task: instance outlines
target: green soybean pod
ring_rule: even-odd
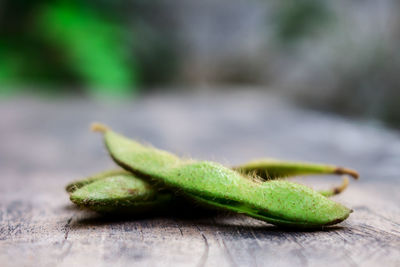
[[[148,184],[146,181],[132,174],[122,170],[117,170],[100,173],[77,183],[71,183],[75,185],[70,187],[70,200],[77,205],[92,210],[102,213],[114,213],[135,214],[152,211],[168,205],[173,198],[172,194],[167,192],[161,192]]]
[[[248,162],[237,166],[233,166],[232,169],[248,175],[254,175],[266,181],[276,179],[290,178],[301,175],[321,175],[325,174],[344,175],[349,175],[355,179],[359,179],[359,175],[357,171],[351,169],[333,165],[312,163],[305,162],[285,161],[268,158],[266,159],[260,159]],[[342,192],[347,188],[349,181],[347,177],[344,177],[341,185],[331,188],[331,189],[319,191],[322,195],[329,197],[336,195]]]
[[[265,180],[289,177],[301,175],[320,175],[325,174],[348,175],[352,176],[355,180],[359,178],[359,174],[354,170],[333,165],[310,163],[304,162],[284,161],[273,159],[258,159],[238,166],[232,167],[233,169],[246,174],[254,174],[260,177]]]
[[[349,216],[351,210],[325,197],[308,187],[287,181],[277,180],[261,183],[255,181],[217,163],[204,161],[183,160],[168,152],[140,144],[112,131],[104,125],[94,124],[92,129],[103,133],[106,146],[111,156],[118,165],[129,171],[142,174],[154,183],[168,187],[176,192],[190,197],[202,203],[248,215],[273,224],[295,227],[318,227],[335,224],[344,220]]]
[[[105,179],[111,176],[120,175],[131,174],[127,171],[122,169],[117,169],[113,170],[109,170],[98,173],[83,179],[74,181],[68,184],[65,188],[65,190],[69,193],[71,193],[78,189],[79,189],[86,185],[99,180]]]

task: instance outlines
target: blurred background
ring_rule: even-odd
[[[270,91],[309,108],[334,112],[352,117],[369,119],[396,127],[400,127],[400,54],[398,50],[400,43],[400,2],[396,0],[339,0],[335,1],[317,0],[246,0],[208,0],[198,1],[176,0],[172,1],[160,0],[94,0],[88,1],[0,0],[0,98],[5,99],[23,95],[49,96],[62,98],[71,95],[88,98],[117,99],[137,98],[154,91],[186,93],[192,91],[229,93],[230,90],[249,90]]]

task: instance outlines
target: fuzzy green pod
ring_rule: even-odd
[[[236,166],[231,167],[232,169],[244,174],[258,177],[265,181],[276,179],[290,178],[301,175],[348,175],[355,179],[359,179],[359,175],[357,171],[351,169],[333,165],[313,163],[277,160],[277,159],[268,158],[266,159],[259,159]],[[323,195],[329,197],[339,194],[347,188],[349,181],[347,177],[344,177],[341,185],[325,190],[317,191]]]
[[[248,162],[244,164],[238,166],[232,167],[233,169],[246,174],[254,174],[261,178],[266,180],[279,178],[296,176],[301,175],[318,175],[325,174],[348,175],[352,176],[355,180],[359,178],[359,174],[354,170],[333,165],[321,164],[302,162],[284,161],[273,159],[260,159]]]
[[[75,186],[67,186],[67,190],[70,189],[70,200],[78,206],[87,208],[102,213],[139,213],[152,211],[169,204],[172,199],[172,194],[165,192],[161,192],[148,184],[147,182],[132,174],[122,170],[104,172],[79,182],[70,184]]]
[[[255,181],[217,163],[204,161],[183,160],[168,152],[143,145],[114,132],[102,125],[94,125],[94,130],[103,132],[106,146],[111,156],[117,164],[129,171],[142,174],[153,183],[167,187],[177,192],[209,205],[222,208],[241,213],[266,221],[273,224],[295,227],[317,227],[335,224],[344,220],[349,216],[351,210],[325,197],[308,187],[282,180],[273,180],[262,183]]]
[[[113,170],[109,170],[98,173],[84,179],[74,181],[68,184],[65,188],[65,190],[69,193],[71,193],[80,188],[86,185],[99,180],[105,179],[109,177],[117,175],[121,175],[130,174],[128,171],[121,169],[117,169]]]

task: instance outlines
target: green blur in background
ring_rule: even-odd
[[[33,90],[37,93],[52,94],[59,93],[63,91],[73,91],[105,96],[122,97],[129,95],[135,95],[140,84],[147,82],[146,76],[152,75],[156,79],[160,78],[157,67],[148,68],[149,61],[147,53],[142,53],[143,57],[138,57],[136,52],[140,52],[140,48],[152,49],[155,55],[159,54],[160,46],[158,40],[151,40],[154,44],[148,44],[147,39],[135,33],[135,24],[120,17],[121,12],[117,8],[121,3],[112,4],[102,1],[42,1],[6,1],[2,3],[2,11],[0,19],[0,60],[0,93],[4,95]],[[137,40],[141,40],[142,44],[137,44]],[[131,14],[135,17],[135,10]],[[173,68],[171,63],[168,69]]]
[[[239,0],[206,0],[202,1],[186,0],[94,0],[90,1],[38,0],[2,0],[0,4],[0,97],[35,95],[62,97],[67,94],[108,99],[130,99],[154,90],[172,91],[219,90],[226,93],[236,88],[249,88],[274,92],[307,107],[385,122],[400,127],[400,79],[398,74],[400,70],[400,14],[400,2],[396,0],[366,1],[292,0],[245,1]]]
[[[119,96],[135,95],[139,87],[155,84],[167,84],[175,80],[179,74],[175,68],[178,57],[169,43],[176,41],[177,37],[172,26],[167,36],[162,33],[166,29],[154,28],[150,20],[157,20],[157,12],[151,17],[142,16],[142,13],[160,10],[166,13],[172,8],[161,1],[150,1],[149,5],[140,1],[131,1],[124,4],[120,0],[113,3],[109,1],[13,1],[9,0],[2,3],[0,56],[1,60],[0,71],[1,94],[12,94],[23,88],[50,93],[59,92],[64,88],[96,95]],[[308,0],[294,6],[289,2],[279,8],[276,18],[278,25],[276,32],[277,39],[283,44],[289,44],[307,34],[308,30],[324,19],[325,10],[321,3]],[[177,2],[172,9],[184,4]],[[217,5],[217,9],[222,7]]]

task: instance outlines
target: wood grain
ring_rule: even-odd
[[[154,95],[116,106],[75,99],[53,102],[31,99],[19,99],[0,102],[0,266],[220,266],[400,266],[400,197],[399,193],[400,141],[398,133],[391,130],[354,122],[328,115],[302,110],[266,94],[237,93],[229,95],[197,96],[172,96]],[[317,231],[297,231],[282,229],[248,217],[227,213],[174,210],[159,214],[138,217],[133,215],[128,218],[106,218],[74,207],[69,201],[63,187],[70,181],[114,166],[107,156],[100,138],[87,130],[91,121],[103,121],[128,135],[182,155],[234,164],[255,158],[268,156],[289,159],[334,163],[358,169],[361,173],[361,181],[351,181],[349,189],[334,199],[354,209],[348,220],[336,226]],[[337,178],[323,177],[319,179],[309,178],[304,181],[319,188],[341,183]]]

